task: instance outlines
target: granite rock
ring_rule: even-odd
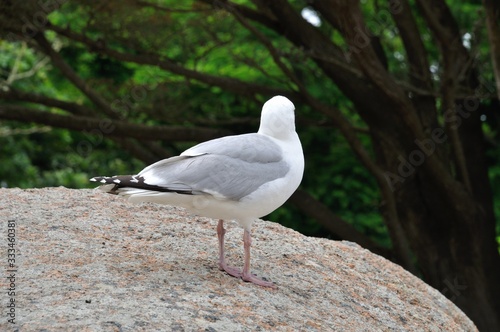
[[[73,190],[60,187],[39,189],[0,189],[0,253],[0,264],[7,276],[14,274],[15,296],[9,296],[7,291],[13,281],[2,277],[0,331],[360,331],[478,331],[471,320],[443,295],[397,265],[350,242],[307,237],[273,222],[257,221],[253,226],[252,272],[276,283],[278,290],[262,288],[227,275],[216,268],[218,251],[215,220],[191,216],[180,208],[150,204],[132,205],[122,198],[93,190]],[[229,223],[226,246],[228,263],[241,266],[243,257],[242,229]],[[7,258],[8,231],[15,234],[15,262],[10,275]],[[15,324],[8,322],[9,304],[13,297],[15,304]]]

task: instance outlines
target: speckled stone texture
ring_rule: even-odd
[[[7,272],[7,220],[15,220],[16,247],[16,316],[14,325],[7,321],[8,283],[6,278],[0,279],[1,301],[0,331],[159,331],[473,331],[478,331],[473,323],[451,302],[438,292],[398,266],[352,243],[307,237],[272,222],[258,221],[253,226],[252,271],[278,284],[278,290],[262,288],[227,275],[216,268],[218,251],[215,220],[190,216],[180,208],[150,204],[133,205],[121,198],[94,190],[73,190],[61,188],[29,189],[0,189],[0,266]],[[241,266],[243,258],[242,229],[229,223],[226,246],[228,263]]]

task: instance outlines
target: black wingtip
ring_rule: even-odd
[[[191,195],[193,194],[191,190],[176,190],[163,187],[155,185],[151,185],[146,183],[144,177],[137,175],[125,175],[121,176],[105,177],[107,176],[94,177],[88,180],[95,182],[99,182],[103,184],[111,184],[115,186],[107,192],[112,193],[116,193],[118,189],[123,188],[135,188],[153,191],[162,192],[175,192],[179,194],[184,194]]]
[[[116,182],[116,176],[111,177],[103,176],[100,176],[89,179],[89,181],[94,182],[99,182],[103,184],[116,184],[120,182]]]

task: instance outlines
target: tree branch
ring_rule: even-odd
[[[90,134],[95,134],[112,137],[119,137],[134,138],[142,140],[162,140],[175,142],[186,141],[204,141],[231,134],[227,130],[192,127],[191,128],[176,126],[149,126],[124,122],[119,120],[103,119],[99,119],[83,116],[69,116],[52,113],[15,105],[0,105],[0,118],[8,120],[14,120],[24,122],[30,121],[35,123],[73,130],[84,131]]]
[[[0,99],[11,101],[17,101],[28,102],[46,106],[58,108],[62,110],[68,111],[75,115],[81,115],[90,117],[94,117],[92,110],[77,104],[50,98],[45,96],[27,93],[12,89],[5,91],[0,90]],[[171,155],[168,151],[163,148],[158,144],[154,142],[148,142],[146,146],[143,142],[139,142],[134,139],[118,137],[108,137],[137,158],[147,163],[151,163],[167,157]],[[91,130],[90,132],[98,134],[100,131]],[[107,120],[101,120],[103,124]],[[46,129],[51,127],[42,127]]]
[[[255,28],[237,11],[230,7],[226,9],[231,12],[240,23],[248,30],[257,37],[260,41],[269,51],[274,62],[282,72],[296,84],[299,88],[299,90],[306,92],[306,90],[302,83],[296,76],[287,66],[282,60],[281,62],[280,54],[272,44],[272,42],[263,34]]]
[[[11,101],[20,101],[34,103],[50,107],[55,107],[69,112],[75,115],[91,116],[95,113],[90,109],[78,104],[59,100],[40,95],[23,92],[15,89],[10,88],[7,92],[0,89],[0,98],[4,100]]]
[[[483,5],[485,9],[488,34],[489,39],[491,48],[491,54],[496,84],[497,97],[500,101],[500,23],[500,3],[496,0],[483,0]]]
[[[347,222],[331,212],[329,208],[317,200],[305,191],[299,188],[290,198],[290,202],[306,214],[319,222],[324,227],[341,238],[350,241],[355,242],[361,246],[373,252],[383,256],[389,258],[389,250],[386,249],[377,244],[368,237],[357,230]]]
[[[444,113],[451,113],[457,116],[455,104],[457,87],[465,81],[466,85],[470,84],[468,77],[471,73],[470,67],[472,62],[468,52],[462,44],[461,38],[458,26],[447,5],[441,0],[418,0],[419,6],[432,32],[440,47],[443,60],[443,71],[441,79],[442,108]],[[470,175],[467,166],[464,149],[459,135],[457,126],[452,125],[449,121],[446,124],[446,128],[449,135],[455,163],[460,178],[468,192],[472,191],[472,186],[470,180]]]
[[[405,95],[404,91],[394,80],[384,67],[371,44],[370,43],[360,44],[360,35],[368,40],[369,36],[368,28],[366,27],[361,9],[358,1],[331,0],[329,3],[335,10],[341,31],[349,46],[354,50],[354,56],[365,74],[378,89],[389,97],[395,104],[400,105],[399,109],[406,121],[415,125],[414,120],[411,113],[412,108]]]
[[[198,2],[204,3],[212,6],[216,9],[221,9],[221,8],[225,10],[229,7],[237,11],[247,18],[251,20],[259,23],[269,28],[278,32],[283,32],[280,27],[279,22],[274,18],[260,12],[252,9],[246,6],[237,4],[227,0],[198,0]]]
[[[152,152],[149,148],[150,144],[155,142],[148,142],[147,148],[144,144],[133,139],[128,138],[116,137],[112,137],[113,141],[136,158],[144,162],[146,165],[151,164],[159,160],[173,156],[169,153],[164,148],[160,156],[157,151]]]
[[[152,65],[181,76],[201,82],[212,86],[216,86],[240,95],[254,96],[256,94],[262,94],[270,96],[275,95],[290,95],[287,90],[245,82],[234,78],[216,76],[189,69],[177,64],[172,60],[160,55],[148,53],[148,54],[141,53],[138,49],[136,53],[123,53],[110,48],[102,42],[98,42],[91,39],[84,35],[76,33],[66,28],[65,29],[49,24],[46,29],[56,32],[60,35],[75,41],[80,42],[88,46],[90,51],[105,55],[121,61],[130,62],[146,65]]]
[[[403,43],[410,68],[410,81],[418,88],[432,90],[432,79],[426,51],[417,25],[408,0],[400,0],[401,9],[397,12],[391,11],[392,17],[395,22],[403,42]]]
[[[51,59],[52,63],[60,70],[63,75],[79,89],[101,110],[109,117],[115,119],[119,118],[120,116],[117,112],[113,110],[109,104],[82,79],[77,74],[64,60],[59,53],[54,50],[49,42],[46,38],[43,33],[39,33],[34,36],[34,40],[38,43],[43,52],[47,54]]]
[[[351,63],[347,58],[350,56],[345,52],[329,38],[302,18],[290,5],[287,1],[283,0],[264,1],[262,0],[253,0],[262,10],[271,11],[277,22],[278,28],[269,27],[287,39],[295,45],[303,52],[304,56],[311,58],[323,71],[326,75],[340,87],[347,96],[355,100],[357,95],[361,93],[366,96],[362,101],[368,101],[374,92],[355,63]]]

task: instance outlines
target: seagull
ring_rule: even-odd
[[[124,196],[132,203],[151,202],[183,207],[193,214],[218,220],[217,231],[219,246],[219,269],[234,277],[265,287],[277,288],[274,283],[261,279],[250,272],[251,228],[253,221],[271,213],[283,204],[299,186],[304,172],[304,158],[301,143],[295,129],[295,105],[284,96],[274,96],[263,105],[259,130],[255,133],[229,136],[207,141],[194,146],[177,156],[159,161],[145,168],[136,175],[104,176],[91,178],[90,181],[101,183],[100,189],[108,193]],[[227,265],[224,256],[224,220],[234,220],[243,228],[244,260],[243,270]]]

